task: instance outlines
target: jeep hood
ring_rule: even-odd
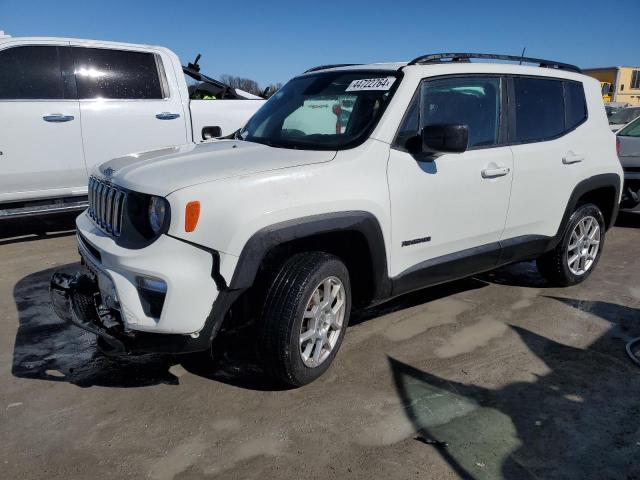
[[[237,140],[219,140],[196,145],[190,144],[141,153],[128,155],[105,162],[98,167],[99,176],[127,189],[155,195],[166,196],[177,190],[194,185],[232,177],[316,163],[327,162],[335,157],[336,151],[314,151],[276,148],[256,143]]]

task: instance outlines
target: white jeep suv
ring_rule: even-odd
[[[89,181],[90,208],[77,218],[78,248],[86,268],[74,275],[55,273],[50,288],[57,314],[96,335],[103,351],[114,353],[206,351],[219,331],[255,319],[266,373],[295,387],[311,382],[327,370],[339,348],[353,310],[431,285],[487,271],[512,262],[536,258],[540,273],[553,284],[570,285],[583,281],[594,269],[602,252],[606,230],[614,223],[620,199],[622,172],[596,80],[581,74],[577,67],[547,60],[478,54],[434,54],[403,63],[322,66],[310,70],[286,83],[232,138],[123,157],[100,165]],[[492,59],[523,61],[531,66],[485,62]]]

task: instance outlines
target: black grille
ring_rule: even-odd
[[[94,177],[90,177],[89,181],[88,192],[89,207],[88,211],[89,215],[102,230],[115,236],[119,236],[121,233],[123,212],[126,199],[126,193],[115,187]]]

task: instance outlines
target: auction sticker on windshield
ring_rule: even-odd
[[[383,78],[360,79],[352,81],[345,91],[347,92],[358,91],[386,91],[390,89],[396,79],[395,77],[387,77]]]

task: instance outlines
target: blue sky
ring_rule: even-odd
[[[107,0],[99,2],[92,0],[0,0],[0,29],[14,36],[60,36],[159,44],[173,49],[185,63],[201,52],[203,72],[215,76],[226,73],[253,78],[262,85],[278,81],[283,82],[310,66],[328,63],[360,63],[409,59],[428,52],[461,51],[519,54],[523,46],[527,46],[527,55],[563,61],[585,67],[619,65],[640,65],[640,45],[637,36],[640,26],[640,0],[627,0],[623,3],[582,0],[474,0],[362,1],[358,0],[268,1],[225,1]]]

